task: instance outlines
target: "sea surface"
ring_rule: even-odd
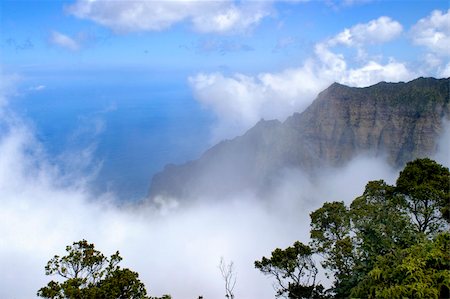
[[[113,192],[121,201],[132,201],[141,199],[148,194],[151,177],[169,163],[179,164],[199,157],[210,145],[210,128],[214,121],[213,115],[196,102],[187,83],[186,76],[173,78],[168,74],[146,74],[131,72],[121,72],[113,73],[100,72],[88,74],[76,73],[44,76],[39,74],[21,84],[19,93],[10,104],[16,112],[28,121],[39,141],[43,145],[48,157],[65,171],[82,170],[83,175],[95,175],[89,185],[94,193]]]

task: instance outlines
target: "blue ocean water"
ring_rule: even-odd
[[[209,146],[210,128],[214,120],[210,112],[202,108],[193,98],[184,76],[173,78],[167,74],[159,76],[144,76],[140,73],[124,72],[109,74],[99,72],[94,74],[65,74],[64,79],[59,76],[35,76],[36,79],[23,83],[21,87],[25,92],[14,100],[12,105],[16,111],[32,123],[37,137],[51,157],[70,157],[70,153],[80,157],[82,152],[91,149],[93,160],[89,165],[88,172],[100,165],[98,174],[91,184],[92,190],[97,193],[108,191],[113,192],[122,200],[139,200],[148,193],[151,177],[169,163],[181,163],[196,158]],[[34,90],[41,84],[40,90]]]

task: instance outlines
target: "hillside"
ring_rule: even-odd
[[[250,187],[260,191],[268,187],[279,172],[286,168],[299,168],[311,174],[324,167],[335,167],[343,165],[359,154],[374,156],[385,156],[393,166],[400,167],[412,159],[429,155],[435,152],[437,140],[443,128],[443,119],[450,118],[449,89],[450,79],[419,78],[407,83],[390,83],[382,82],[366,88],[354,88],[335,83],[319,94],[315,101],[303,113],[295,113],[284,122],[273,120],[268,121],[262,120],[243,135],[220,143],[208,150],[197,160],[181,165],[167,165],[164,170],[153,177],[150,189],[150,198],[160,195],[183,197],[218,195],[226,195],[236,191],[244,191]]]

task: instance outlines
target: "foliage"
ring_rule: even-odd
[[[321,265],[325,268],[332,271],[336,279],[334,291],[340,296],[344,296],[349,293],[350,287],[348,283],[352,276],[352,269],[354,269],[355,257],[353,242],[350,236],[351,228],[350,215],[349,211],[343,202],[333,202],[331,203],[326,203],[320,208],[310,214],[311,220],[311,245],[315,251],[321,254],[325,258]]]
[[[60,282],[52,280],[44,287],[37,292],[38,297],[60,299],[66,298],[75,299],[111,299],[115,298],[120,299],[124,298],[131,299],[147,299],[147,293],[144,285],[139,279],[139,274],[126,268],[122,269],[118,265],[122,259],[118,251],[110,257],[106,257],[91,244],[84,239],[66,247],[67,254],[62,257],[55,255],[47,264],[45,268],[46,275],[57,275],[66,280]],[[169,295],[160,299],[170,299]]]
[[[449,191],[450,181],[450,176],[449,169],[440,165],[432,160],[426,158],[424,159],[418,159],[407,164],[403,171],[401,171],[396,183],[396,191],[404,198],[407,211],[412,214],[412,219],[416,227],[417,231],[428,234],[433,234],[442,230],[444,226],[442,219],[450,220],[450,195]]]
[[[449,193],[449,173],[448,169],[429,159],[418,159],[409,163],[400,174],[395,186],[390,186],[381,180],[369,182],[366,186],[364,193],[353,201],[348,209],[343,202],[325,203],[321,208],[311,213],[311,243],[312,249],[324,257],[323,267],[332,273],[335,279],[332,290],[336,298],[347,298],[356,286],[361,287],[362,281],[367,281],[367,275],[374,275],[375,265],[380,258],[389,256],[393,258],[398,254],[414,248],[448,227]]]
[[[358,262],[365,273],[372,268],[377,256],[386,254],[400,248],[405,248],[415,243],[417,236],[412,226],[408,216],[403,210],[403,205],[401,199],[395,196],[395,188],[386,184],[383,180],[369,182],[366,186],[363,195],[355,199],[351,204],[350,208],[352,225],[352,229],[358,253]]]
[[[409,248],[393,252],[379,257],[374,267],[357,287],[352,290],[352,297],[365,298],[448,298],[450,286],[450,233],[443,233],[438,235],[436,239],[432,241],[426,239],[422,242]]]
[[[320,294],[323,290],[322,286],[316,285],[316,276],[318,271],[312,258],[312,251],[310,247],[298,241],[290,247],[283,250],[278,248],[273,251],[270,258],[262,257],[261,261],[255,261],[255,267],[260,270],[263,274],[275,277],[276,281],[277,297],[283,296],[289,298],[319,298]]]

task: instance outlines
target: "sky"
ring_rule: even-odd
[[[41,92],[61,81],[67,84],[84,83],[83,79],[95,84],[136,81],[146,82],[157,79],[165,82],[182,84],[201,106],[209,110],[216,118],[211,138],[215,141],[240,135],[260,119],[285,118],[293,112],[304,109],[320,91],[334,81],[353,86],[366,86],[382,81],[406,81],[421,76],[448,77],[450,73],[449,54],[449,12],[448,1],[377,1],[373,0],[275,1],[101,1],[6,1],[1,3],[1,60],[3,72],[16,74],[29,84],[28,92]]]
[[[284,119],[294,112],[303,110],[322,89],[335,82],[356,86],[366,86],[382,81],[406,81],[421,76],[448,77],[450,73],[449,54],[449,14],[448,1],[377,1],[373,0],[267,1],[95,1],[80,0],[76,1],[1,1],[1,60],[3,72],[18,74],[29,84],[28,92],[41,92],[59,83],[70,85],[92,83],[99,85],[114,82],[124,85],[134,81],[147,82],[157,79],[170,84],[181,83],[201,106],[209,110],[217,118],[210,137],[214,142],[241,134],[260,119]]]
[[[220,140],[240,135],[262,118],[281,120],[306,108],[319,92],[334,82],[361,87],[384,81],[407,81],[420,76],[450,77],[450,14],[448,1],[378,1],[372,0],[272,1],[14,1],[2,0],[0,7],[0,298],[31,298],[50,279],[44,275],[44,265],[55,254],[63,254],[64,246],[85,237],[107,255],[119,250],[124,258],[124,265],[138,272],[152,297],[170,293],[176,298],[222,298],[224,293],[218,266],[221,257],[234,262],[237,273],[236,293],[238,298],[259,299],[274,298],[271,281],[253,269],[253,262],[277,247],[289,247],[295,240],[308,241],[309,213],[325,201],[342,200],[348,203],[362,192],[367,181],[381,178],[392,184],[399,173],[380,159],[358,157],[343,169],[326,170],[314,183],[298,170],[286,171],[266,202],[261,202],[252,192],[238,195],[221,202],[193,203],[184,209],[177,208],[181,199],[172,199],[159,208],[122,203],[121,189],[139,189],[138,198],[145,196],[151,175],[168,163],[180,163],[197,157],[208,147]],[[447,121],[435,160],[449,167],[450,126]],[[91,184],[104,176],[100,190],[93,190]]]

